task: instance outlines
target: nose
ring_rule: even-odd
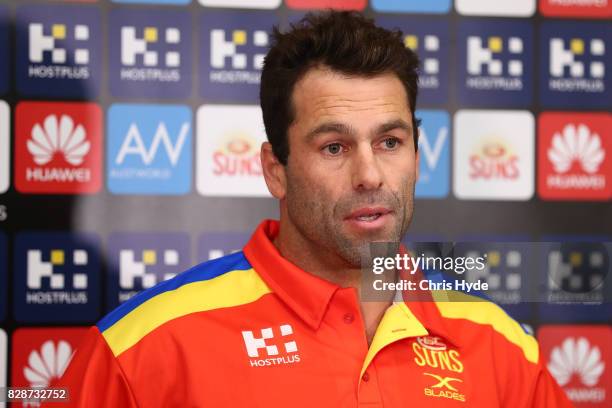
[[[378,190],[383,184],[383,175],[379,164],[372,148],[373,147],[369,146],[358,147],[356,153],[353,157],[354,161],[352,164],[352,180],[353,188],[358,191]]]

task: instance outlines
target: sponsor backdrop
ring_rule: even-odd
[[[538,335],[548,368],[578,406],[612,406],[612,315],[609,302],[612,229],[611,0],[138,0],[0,1],[0,343],[0,386],[43,386],[63,372],[86,327],[135,294],[200,262],[239,250],[262,218],[277,218],[278,208],[264,184],[257,150],[265,137],[258,101],[260,71],[273,24],[285,27],[311,9],[332,8],[362,10],[385,27],[402,29],[404,43],[422,57],[418,115],[422,120],[420,147],[421,156],[415,218],[407,240],[463,241],[457,250],[468,255],[488,253],[488,268],[467,280],[486,280],[491,286],[490,296]],[[524,302],[535,289],[552,301],[589,300],[588,305]],[[533,266],[530,241],[546,241],[543,267]]]

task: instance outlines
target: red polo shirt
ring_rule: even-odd
[[[91,328],[86,340],[81,344],[61,381],[53,385],[68,387],[72,406],[171,407],[384,407],[562,407],[571,406],[542,364],[537,342],[497,306],[488,302],[398,302],[389,307],[381,320],[370,347],[367,342],[355,288],[343,288],[301,270],[281,256],[271,242],[278,232],[278,222],[264,221],[242,252],[201,264],[130,299]]]

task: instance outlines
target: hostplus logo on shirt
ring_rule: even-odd
[[[111,11],[110,33],[111,37],[110,54],[110,67],[111,91],[115,96],[128,97],[142,96],[147,97],[172,98],[187,97],[191,94],[191,22],[190,15],[187,11],[167,10],[163,11],[151,10],[130,10],[119,9]]]
[[[141,105],[117,104],[110,107],[108,115],[108,137],[107,156],[108,186],[110,191],[116,194],[187,194],[191,189],[191,111],[187,106],[173,105]]]
[[[460,24],[460,51],[461,83],[459,96],[462,103],[471,104],[479,104],[484,98],[489,103],[499,104],[527,105],[531,102],[532,92],[532,71],[530,65],[532,58],[532,44],[533,36],[531,24],[527,22],[513,22],[497,21],[477,22],[465,21]]]
[[[98,285],[100,266],[99,254],[95,251],[99,246],[98,238],[91,234],[43,233],[22,233],[17,236],[15,250],[15,273],[16,315],[18,320],[32,322],[49,322],[59,320],[84,321],[97,317],[99,293]]]
[[[191,265],[189,236],[183,233],[115,233],[110,235],[108,243],[110,257],[112,264],[111,277],[108,288],[108,301],[111,309],[130,298],[142,290],[150,288],[160,282],[171,278],[188,269]]]
[[[542,51],[540,91],[542,103],[547,106],[590,107],[597,108],[610,106],[609,100],[606,96],[609,92],[611,84],[610,77],[606,75],[606,64],[609,60],[606,49],[606,41],[612,34],[612,29],[609,24],[605,25],[596,23],[589,24],[583,23],[574,23],[570,25],[559,22],[544,22],[541,27],[540,44]]]
[[[380,17],[377,22],[382,26],[390,29],[399,28],[404,33],[403,37],[404,45],[418,54],[420,59],[419,92],[419,102],[425,104],[442,104],[448,100],[449,80],[449,46],[449,26],[447,22],[438,20],[427,20],[412,18]]]
[[[297,344],[293,337],[294,332],[292,326],[288,324],[284,324],[274,328],[270,327],[262,329],[257,332],[249,331],[242,331],[242,335],[247,353],[250,358],[249,363],[251,367],[259,367],[283,364],[291,364],[300,362],[300,357]]]
[[[420,198],[442,198],[448,195],[450,182],[450,130],[449,132],[450,124],[449,116],[446,111],[430,110],[422,110],[416,112],[416,117],[422,120],[419,130],[419,152],[420,156],[419,177],[416,186],[415,197]]]
[[[263,60],[267,52],[270,40],[268,31],[272,25],[277,24],[274,14],[258,12],[254,17],[252,13],[230,12],[203,13],[200,22],[200,41],[203,46],[200,59],[202,72],[200,90],[202,96],[208,100],[215,101],[248,102],[257,102]]]
[[[17,31],[17,85],[20,92],[27,95],[89,97],[98,93],[101,76],[101,42],[100,13],[97,8],[81,6],[52,6],[28,5],[17,8],[17,20],[21,29]]]
[[[541,197],[550,199],[587,200],[606,200],[612,197],[612,139],[607,136],[612,124],[612,117],[606,113],[556,112],[544,112],[539,119],[539,133],[538,137],[539,153],[538,191]]]
[[[102,144],[102,114],[100,108],[93,103],[26,102],[22,102],[16,107],[15,150],[15,183],[18,190],[24,193],[76,194],[97,192],[101,188]]]

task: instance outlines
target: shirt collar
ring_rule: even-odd
[[[265,220],[258,227],[247,244],[244,248],[245,257],[270,288],[303,320],[313,329],[318,329],[326,311],[331,298],[339,286],[302,270],[282,256],[272,242],[279,232],[279,222],[272,220]]]
[[[340,287],[328,281],[302,270],[282,256],[272,242],[279,233],[279,221],[265,220],[258,227],[244,249],[245,256],[255,270],[276,295],[314,330],[318,329],[327,310],[331,298]],[[457,345],[450,336],[439,310],[429,291],[422,291],[415,294],[404,292],[403,297],[404,302],[412,314],[426,329],[429,333],[438,335]],[[412,279],[422,279],[422,274],[419,270],[416,274],[412,275]],[[411,318],[408,313],[405,318]]]

